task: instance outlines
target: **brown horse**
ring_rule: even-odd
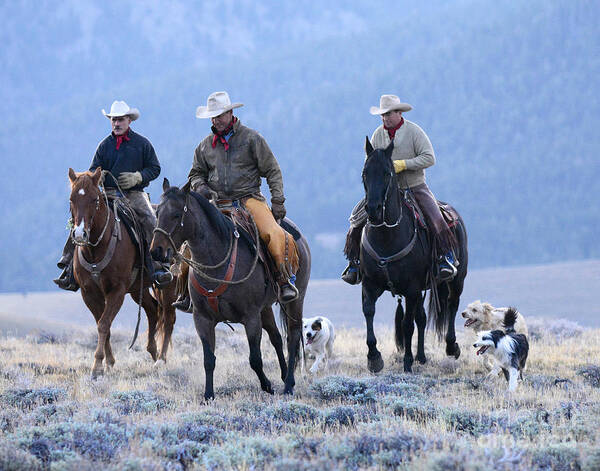
[[[129,293],[137,304],[141,304],[146,313],[148,321],[148,331],[147,350],[155,361],[160,360],[165,361],[175,319],[175,310],[171,305],[175,298],[175,282],[171,282],[157,297],[160,303],[150,294],[151,279],[145,276],[140,280],[143,271],[139,253],[128,232],[115,216],[104,193],[99,188],[101,169],[97,168],[95,172],[77,173],[70,167],[68,174],[71,184],[70,207],[73,223],[71,237],[76,247],[74,258],[74,276],[81,289],[83,300],[94,316],[97,324],[98,339],[91,376],[95,378],[104,373],[103,360],[109,369],[114,365],[115,361],[110,342],[110,330],[112,323],[123,303],[125,294]],[[160,354],[158,353],[156,341],[157,333],[161,342]]]

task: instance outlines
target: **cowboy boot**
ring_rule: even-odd
[[[278,283],[279,291],[278,297],[281,304],[286,304],[297,299],[299,294],[298,290],[295,286],[295,275],[293,275],[288,279],[287,279],[280,275]]]
[[[167,285],[173,281],[173,274],[164,266],[159,262],[154,262],[154,272],[152,276],[153,282],[159,287],[163,287]]]
[[[172,303],[173,307],[187,313],[193,313],[193,308],[190,297],[189,292],[186,291],[185,293],[180,293],[176,301]]]
[[[343,272],[341,276],[342,280],[352,285],[359,284],[361,280],[359,268],[359,261],[350,261],[348,265]]]
[[[72,263],[68,263],[64,268],[62,274],[57,278],[53,279],[53,281],[59,288],[70,291],[76,292],[80,288],[76,281],[73,274],[73,268]]]
[[[438,271],[437,282],[446,282],[450,281],[455,277],[457,273],[457,269],[458,261],[456,261],[453,253],[451,250],[445,255],[443,255],[438,258]]]

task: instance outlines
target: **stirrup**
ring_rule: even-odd
[[[299,292],[295,285],[288,281],[284,284],[278,285],[279,289],[278,298],[281,304],[286,304],[297,299],[299,294]]]
[[[175,302],[172,303],[172,306],[184,312],[188,313],[192,313],[193,309],[190,296],[189,297],[189,294],[185,296],[181,295],[180,295]]]
[[[74,292],[78,291],[79,287],[75,279],[69,266],[67,266],[58,278],[53,279],[53,282],[60,288],[65,290]]]

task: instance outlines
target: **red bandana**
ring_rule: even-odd
[[[403,116],[400,121],[396,127],[392,128],[384,127],[388,132],[390,139],[393,140],[395,136],[396,131],[404,124],[404,121]]]
[[[129,127],[126,132],[124,134],[115,136],[116,138],[116,149],[119,150],[119,148],[122,142],[125,141],[130,141],[130,138],[128,137]]]
[[[227,152],[229,145],[227,141],[224,136],[225,136],[231,132],[233,128],[233,125],[238,119],[234,116],[230,124],[222,133],[218,133],[218,132],[214,126],[210,127],[214,135],[212,142],[212,147],[215,148],[217,144],[217,141],[220,141],[223,145]]]

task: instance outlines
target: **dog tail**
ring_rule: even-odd
[[[505,313],[503,322],[505,329],[506,333],[515,332],[514,328],[517,318],[518,312],[515,307],[509,307]]]

